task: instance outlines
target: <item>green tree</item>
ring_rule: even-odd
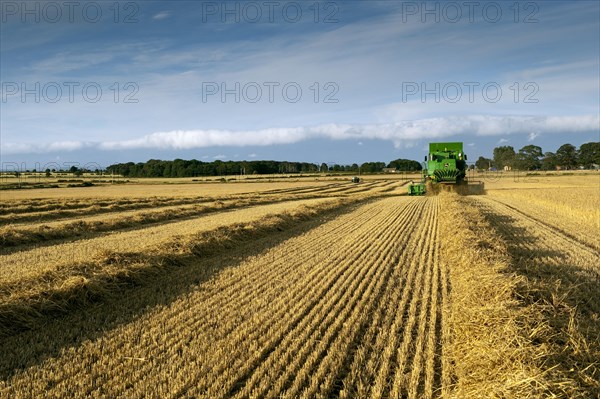
[[[79,177],[83,175],[83,170],[73,165],[69,168],[69,172],[73,174],[75,176]]]
[[[572,169],[576,167],[577,163],[577,152],[576,147],[570,144],[564,144],[557,150],[556,154],[557,162],[561,169]]]
[[[544,170],[556,170],[557,165],[558,165],[557,161],[556,154],[552,152],[546,152],[544,155],[543,159],[541,161],[541,168]]]
[[[515,156],[516,156],[514,148],[511,146],[502,146],[494,148],[493,153],[493,162],[495,167],[502,170],[505,166],[514,167]]]
[[[45,171],[45,175],[46,177],[50,177],[51,176],[51,172],[50,169],[46,169]]]
[[[484,157],[482,156],[481,155],[475,163],[475,167],[480,170],[485,170],[489,169],[492,163],[492,160]]]
[[[587,168],[590,168],[592,164],[600,165],[600,142],[590,142],[581,145],[579,151],[579,164]]]
[[[324,173],[328,171],[328,167],[326,163],[322,163],[320,167],[320,172]]]
[[[382,162],[367,162],[362,164],[360,168],[362,173],[375,173],[382,172],[383,168],[385,168],[386,164]]]
[[[403,171],[418,171],[422,169],[422,165],[418,162],[413,160],[403,159],[398,159],[391,161],[387,166],[387,168],[395,168],[396,170]]]
[[[541,161],[543,154],[541,147],[533,145],[527,145],[520,149],[518,154],[516,155],[515,164],[519,169],[524,170],[535,170],[541,168]]]

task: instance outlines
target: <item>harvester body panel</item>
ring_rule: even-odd
[[[429,144],[429,153],[425,160],[423,172],[423,178],[419,183],[411,182],[408,186],[408,195],[423,195],[427,193],[435,196],[443,187],[447,191],[455,191],[462,195],[483,194],[485,193],[483,182],[467,182],[466,176],[467,168],[467,157],[463,150],[463,142],[438,142]]]
[[[442,142],[440,143],[429,143],[429,154],[427,158],[427,177],[437,183],[449,183],[453,184],[461,182],[466,177],[466,156],[463,151],[463,142]]]

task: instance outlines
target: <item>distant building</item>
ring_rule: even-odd
[[[397,172],[396,168],[383,168],[383,172],[386,173],[395,173]]]

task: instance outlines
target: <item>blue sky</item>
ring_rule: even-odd
[[[476,2],[473,7],[464,2],[340,1],[328,2],[218,2],[184,1],[78,2],[71,6],[63,2],[2,2],[0,48],[1,86],[0,153],[4,169],[25,163],[28,168],[50,162],[108,165],[112,163],[153,159],[264,159],[348,163],[406,158],[421,160],[429,141],[464,141],[472,160],[480,155],[489,156],[496,145],[522,146],[533,143],[551,152],[566,141],[575,145],[600,139],[600,2],[576,1],[500,2]]]

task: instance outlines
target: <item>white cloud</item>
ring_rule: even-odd
[[[357,124],[327,124],[305,127],[272,128],[256,130],[176,130],[149,134],[135,139],[94,143],[76,141],[28,144],[10,143],[2,145],[2,153],[32,153],[75,150],[88,147],[103,150],[157,149],[179,150],[215,147],[226,147],[263,146],[292,144],[311,139],[350,140],[381,140],[390,141],[398,148],[408,148],[414,146],[415,142],[422,139],[441,139],[458,135],[481,136],[531,135],[532,130],[536,134],[571,133],[597,131],[600,125],[600,117],[596,115],[580,116],[541,117],[537,116],[504,116],[474,115],[473,116],[433,118],[382,124],[361,125]],[[498,143],[508,142],[503,137]],[[225,158],[224,154],[213,158]]]
[[[528,141],[531,142],[535,140],[536,138],[540,136],[540,134],[536,132],[530,132],[528,136]]]
[[[2,142],[1,147],[2,154],[16,154],[39,153],[45,153],[63,151],[71,151],[83,149],[91,146],[94,144],[78,141],[57,141],[59,142],[41,143],[6,143]]]
[[[161,20],[166,18],[170,16],[170,12],[168,11],[161,11],[153,16],[152,19],[157,20]]]
[[[502,139],[498,140],[497,144],[501,144],[508,143],[509,141],[508,139],[500,138]]]
[[[227,156],[222,154],[218,154],[220,155],[216,155],[211,158],[215,159],[219,159],[222,160],[226,158],[227,158]]]
[[[252,158],[256,158],[258,155],[256,153],[252,153],[247,155],[249,156],[247,157]]]
[[[384,124],[361,125],[349,124],[327,124],[308,127],[274,128],[242,131],[220,130],[182,130],[153,133],[137,139],[102,143],[99,148],[108,150],[146,148],[156,148],[183,149],[225,146],[264,146],[295,143],[306,140],[322,138],[334,140],[365,139],[389,140],[399,147],[406,146],[416,140],[430,138],[443,138],[460,134],[480,136],[489,136],[513,134],[527,134],[533,130],[540,132],[553,133],[583,132],[597,130],[600,121],[599,116],[546,117],[497,116],[475,115],[477,116],[433,118]]]

